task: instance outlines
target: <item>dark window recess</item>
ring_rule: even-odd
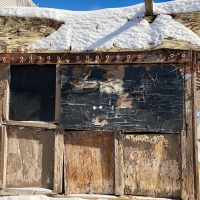
[[[11,66],[11,73],[10,94],[9,120],[26,121],[46,121],[50,122],[55,120],[55,104],[56,70],[56,65],[46,65],[42,66],[36,65],[29,65],[21,66]]]

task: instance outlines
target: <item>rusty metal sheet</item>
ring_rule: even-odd
[[[125,194],[147,196],[157,197],[174,198],[181,198],[181,161],[180,140],[179,135],[172,134],[168,135],[153,134],[149,135],[141,134],[123,134],[124,158],[124,174]]]
[[[97,64],[102,63],[106,64],[113,63],[145,63],[149,62],[162,63],[185,62],[191,62],[191,51],[181,50],[170,50],[160,49],[162,50],[146,51],[142,51],[134,52],[130,51],[124,52],[96,52],[74,53],[69,52],[67,53],[11,53],[4,53],[0,54],[0,63],[9,64],[22,64],[20,65],[27,64]]]
[[[72,131],[65,134],[65,173],[66,177],[65,182],[65,191],[68,195],[69,193],[73,194],[114,194],[114,151],[114,134],[111,132],[98,132],[86,131],[78,132]]]
[[[87,66],[68,66],[62,69],[61,76],[61,127],[69,129],[78,129],[118,130],[142,132],[180,133],[183,128],[183,107],[184,97],[183,70],[180,66],[176,65],[142,64],[144,65],[119,65],[107,66],[103,65]]]

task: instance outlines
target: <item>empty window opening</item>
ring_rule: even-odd
[[[56,80],[56,65],[22,65],[24,66],[16,65],[12,65],[11,68],[10,96],[9,113],[9,119],[19,121],[40,121],[51,122],[55,120],[55,102]]]

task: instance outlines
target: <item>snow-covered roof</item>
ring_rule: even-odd
[[[40,49],[63,50],[70,49],[74,51],[82,51],[104,49],[109,49],[114,46],[123,49],[148,49],[150,45],[157,46],[161,44],[165,38],[173,38],[178,40],[185,41],[200,47],[200,38],[191,30],[182,24],[176,21],[168,14],[175,13],[183,13],[200,11],[200,0],[177,0],[179,1],[174,1],[162,3],[154,3],[154,13],[158,15],[152,23],[148,23],[144,16],[145,9],[144,4],[140,4],[121,8],[112,8],[93,11],[74,11],[45,8],[26,8],[20,7],[4,8],[0,8],[0,16],[36,17],[54,19],[65,23],[56,31],[51,34],[47,37],[32,44],[27,48],[32,49]]]
[[[33,2],[32,0],[0,0],[0,7],[16,6],[27,7],[36,7],[36,6]]]

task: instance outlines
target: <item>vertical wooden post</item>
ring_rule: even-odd
[[[196,62],[196,56],[193,54],[192,64],[189,67],[189,64],[185,66],[185,122],[185,130],[182,132],[181,137],[181,143],[182,165],[182,176],[181,195],[182,199],[187,200],[198,200],[199,198],[199,188],[198,165],[198,160],[197,137],[197,125],[196,121],[197,115],[197,109],[195,97],[196,86],[195,75],[195,69],[194,67]]]
[[[6,127],[4,124],[1,128],[1,166],[0,171],[1,169],[0,178],[0,188],[5,188],[6,186],[6,177],[7,161],[7,132]]]
[[[60,113],[61,97],[61,77],[60,73],[61,67],[62,66],[58,65],[56,67],[56,97],[55,112],[55,121],[58,125],[60,122]]]
[[[62,193],[63,187],[62,189],[63,183],[63,166],[64,144],[64,140],[63,131],[59,130],[56,130],[55,135],[54,152],[54,176],[53,191],[57,193]]]
[[[145,0],[145,11],[146,9],[145,14],[148,15],[153,15],[153,1],[151,0]]]
[[[123,153],[123,145],[122,136],[121,132],[115,132],[114,145],[115,149],[114,153],[115,151],[115,195],[124,195],[124,170]]]
[[[198,158],[198,133],[197,116],[197,110],[198,112],[197,103],[197,94],[196,77],[196,73],[197,53],[195,52],[193,52],[193,60],[192,67],[193,75],[192,82],[193,100],[193,131],[194,135],[193,139],[194,157],[194,171],[195,175],[194,183],[195,187],[194,189],[195,199],[199,200],[200,198],[200,191],[199,186],[200,188],[199,175]]]
[[[5,94],[3,95],[5,95],[3,99],[2,106],[3,106],[2,113],[2,121],[4,122],[9,120],[9,115],[8,117],[9,113],[9,82],[10,70],[10,66],[8,65],[3,65],[3,67],[2,67],[4,71],[3,76],[3,78],[5,86],[5,92],[4,90]]]

